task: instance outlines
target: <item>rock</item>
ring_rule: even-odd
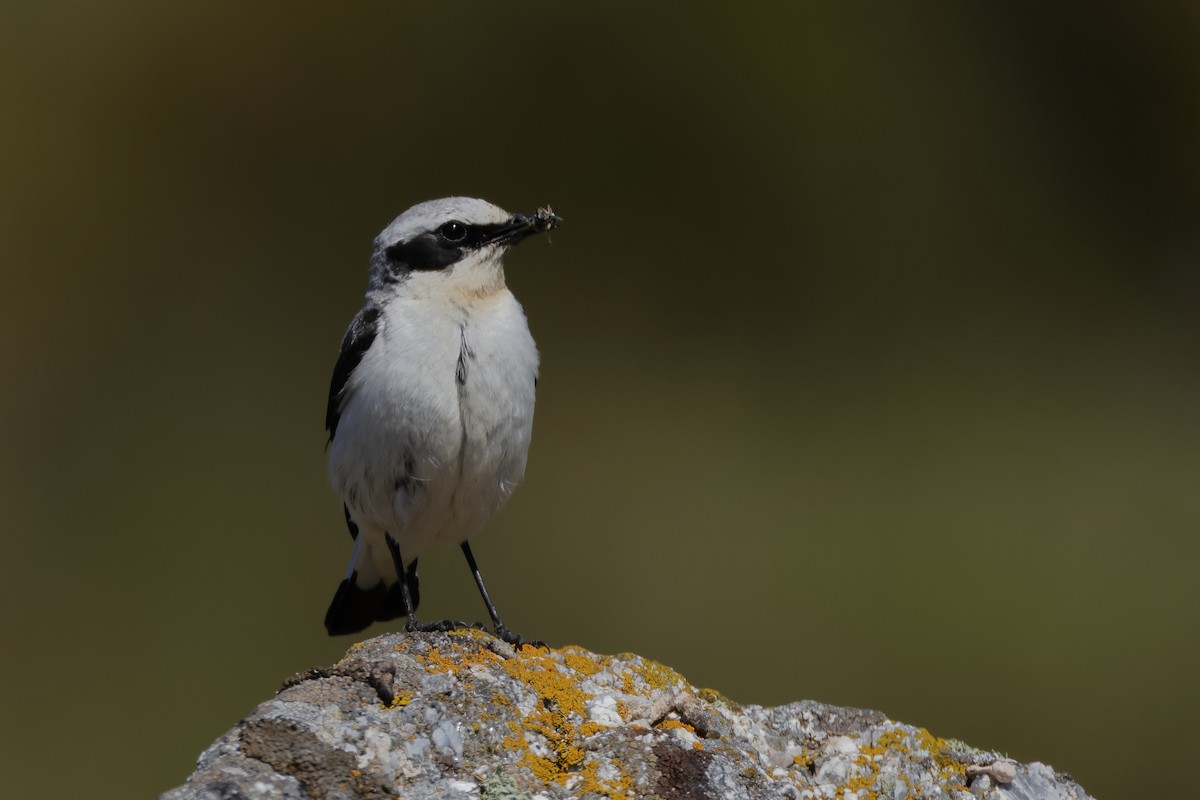
[[[300,674],[205,751],[188,783],[162,795],[162,800],[280,799],[441,798],[445,800],[539,800],[543,798],[837,798],[841,800],[948,798],[952,800],[1085,800],[1088,796],[1075,782],[1041,764],[1022,765],[886,718],[882,713],[804,701],[773,708],[739,705],[712,691],[693,687],[672,669],[635,655],[603,656],[575,647],[548,650],[527,645],[518,650],[484,632],[469,630],[444,633],[387,635],[355,646],[333,668]]]

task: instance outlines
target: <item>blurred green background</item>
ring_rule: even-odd
[[[372,237],[409,204],[454,193],[481,196],[517,212],[552,203],[565,227],[514,251],[507,270],[544,355],[537,421],[526,482],[475,548],[504,617],[528,637],[656,658],[739,701],[771,705],[806,698],[883,710],[895,718],[1070,772],[1098,797],[1145,796],[1196,751],[1200,437],[1200,19],[1196,4],[678,4],[477,5],[362,3],[344,5],[8,2],[0,13],[0,160],[2,499],[5,719],[0,746],[6,797],[147,797],[184,781],[200,751],[296,671],[336,660],[352,640],[326,638],[320,622],[351,548],[325,475],[323,417],[330,372],[345,325],[360,305]],[[459,553],[445,549],[422,559],[426,616],[484,616]]]

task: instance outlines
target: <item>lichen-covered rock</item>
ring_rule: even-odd
[[[214,800],[218,798],[430,798],[492,800],[551,798],[824,798],[842,800],[945,798],[952,800],[1086,800],[1079,785],[1042,764],[1021,765],[888,719],[880,713],[805,701],[775,708],[739,705],[710,690],[696,689],[670,668],[634,655],[601,656],[573,646],[554,650],[524,646],[518,650],[480,630],[386,636],[355,646],[335,667],[299,675],[211,746],[186,784],[163,795],[163,800]]]

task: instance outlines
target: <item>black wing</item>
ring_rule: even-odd
[[[340,418],[342,401],[347,381],[373,342],[379,330],[381,310],[378,306],[368,305],[361,310],[352,321],[344,337],[337,362],[334,369],[329,394],[325,425],[332,441]]]

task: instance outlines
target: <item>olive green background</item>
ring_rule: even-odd
[[[296,671],[334,661],[353,640],[326,638],[320,622],[351,547],[324,472],[323,409],[338,342],[361,300],[372,236],[411,203],[455,193],[481,196],[516,212],[551,203],[566,225],[511,252],[507,270],[544,355],[536,427],[525,484],[478,540],[476,552],[505,619],[526,636],[655,658],[741,702],[775,704],[803,698],[882,709],[894,718],[1070,772],[1098,797],[1150,796],[1197,752],[1200,468],[1200,17],[1194,4],[599,4],[346,4],[338,10],[285,4],[156,3],[7,2],[0,13],[0,369],[4,725],[0,753],[5,797],[144,798],[184,781],[200,751]],[[453,548],[422,559],[425,615],[480,618],[484,611]]]

